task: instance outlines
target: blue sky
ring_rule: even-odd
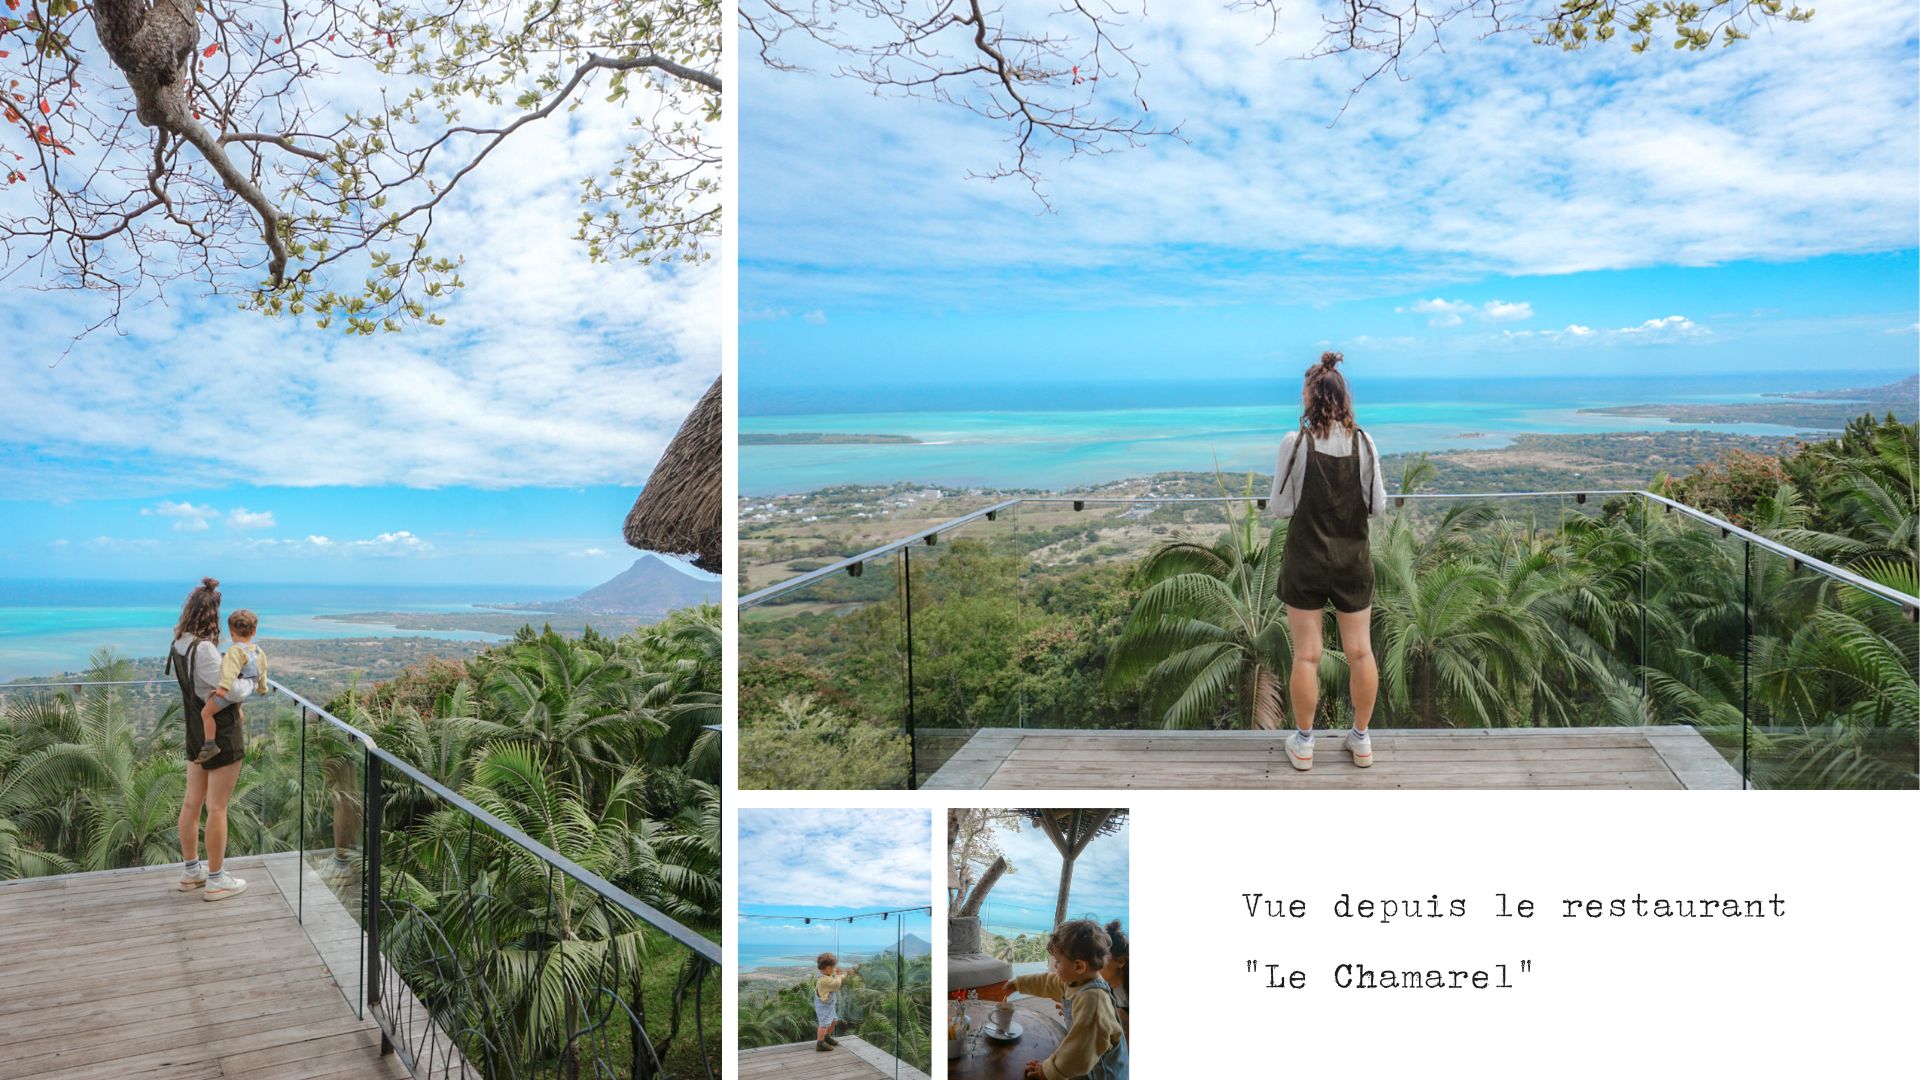
[[[1017,830],[996,828],[997,844],[1014,869],[992,888],[982,913],[983,925],[1044,933],[1052,927],[1062,859],[1050,840],[1039,830],[1025,826]],[[1091,917],[1103,924],[1117,917],[1129,928],[1129,894],[1130,828],[1124,825],[1118,833],[1094,839],[1077,860],[1069,894],[1068,918]]]
[[[624,568],[636,556],[619,535],[625,514],[681,420],[719,372],[722,329],[734,312],[719,261],[665,268],[593,264],[576,240],[580,179],[620,159],[631,117],[592,96],[565,124],[535,125],[516,135],[511,159],[494,157],[466,179],[436,217],[435,248],[464,255],[463,288],[439,310],[449,325],[361,338],[237,310],[234,297],[202,297],[187,282],[71,347],[73,334],[104,313],[96,297],[37,289],[33,266],[14,267],[0,298],[0,577],[174,578],[212,576],[292,583],[486,583],[591,586]],[[332,83],[348,102],[371,82]]]
[[[1563,53],[1509,38],[1458,41],[1413,63],[1408,81],[1371,84],[1337,120],[1352,73],[1342,59],[1291,60],[1315,41],[1318,12],[1311,3],[1284,6],[1277,36],[1216,4],[1160,5],[1128,25],[1154,118],[1185,134],[1135,151],[1043,161],[1050,213],[1021,184],[966,179],[1004,155],[1003,131],[978,117],[925,101],[875,97],[851,81],[744,65],[741,376],[749,399],[757,386],[1292,374],[1324,347],[1345,350],[1354,373],[1409,375],[1708,373],[1832,366],[1913,371],[1920,342],[1920,239],[1913,208],[1920,199],[1920,12],[1911,5],[1821,4],[1812,23],[1767,30],[1729,50]]]
[[[501,583],[591,586],[625,569],[639,553],[625,545],[618,530],[636,490],[614,486],[561,489],[528,486],[494,490],[461,487],[410,489],[397,486],[298,488],[238,485],[226,488],[162,490],[137,498],[0,500],[0,519],[10,523],[0,537],[0,560],[14,577],[192,581],[208,573],[229,580],[355,584]]]
[[[912,809],[741,809],[739,816],[739,911],[743,914],[773,914],[828,918],[931,904],[931,811]],[[835,950],[870,952],[892,946],[902,928],[930,941],[930,915],[925,913],[905,917],[808,924],[799,920],[737,919],[741,947],[778,947],[797,956]]]
[[[743,809],[740,813],[739,899],[742,911],[848,913],[929,904],[931,893],[931,812],[917,809]]]

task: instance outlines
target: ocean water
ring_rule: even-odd
[[[946,386],[759,387],[743,389],[742,433],[826,432],[912,436],[915,444],[753,445],[740,447],[741,493],[754,496],[802,492],[835,485],[916,482],[1009,489],[1070,490],[1163,471],[1271,471],[1278,439],[1298,426],[1299,381],[1293,380],[1200,380],[1076,385],[1041,383]],[[1507,447],[1521,433],[1588,433],[1674,429],[1665,419],[1582,414],[1581,409],[1645,404],[1758,402],[1771,393],[1869,386],[1895,381],[1907,372],[1826,371],[1700,376],[1563,377],[1507,379],[1351,379],[1359,421],[1385,453]],[[1806,429],[1745,423],[1685,425],[1690,428],[1754,435],[1791,435]]]
[[[832,941],[818,947],[803,947],[795,943],[773,944],[756,944],[742,943],[739,947],[739,970],[745,972],[765,968],[812,967],[821,951],[835,951],[843,966],[861,963],[881,950],[877,948],[847,944],[836,950]]]
[[[0,580],[0,681],[83,669],[94,650],[108,647],[127,658],[162,656],[183,600],[194,583],[90,581]],[[382,625],[328,621],[319,616],[373,612],[438,612],[471,610],[475,605],[565,599],[580,589],[548,586],[482,585],[432,586],[252,584],[242,581],[222,581],[223,613],[245,606],[260,614],[264,639],[308,639],[409,636],[469,641],[502,641],[502,636],[482,632],[409,630]]]

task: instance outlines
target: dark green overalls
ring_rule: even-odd
[[[1299,609],[1322,610],[1330,600],[1340,613],[1354,613],[1370,607],[1373,601],[1374,573],[1368,538],[1368,513],[1372,491],[1362,491],[1361,453],[1366,444],[1359,428],[1354,431],[1354,453],[1339,457],[1314,450],[1311,433],[1303,426],[1285,470],[1289,478],[1302,443],[1306,444],[1308,457],[1285,544],[1279,594],[1285,605]],[[1371,485],[1370,469],[1365,480]]]
[[[205,701],[197,695],[194,674],[198,645],[197,641],[187,649],[184,660],[169,646],[166,667],[176,676],[186,714],[185,755],[189,763],[195,760],[204,742],[201,714]],[[202,765],[203,770],[212,770],[240,762],[244,755],[244,738],[240,728],[240,705],[234,704],[215,712],[216,740],[222,751]]]

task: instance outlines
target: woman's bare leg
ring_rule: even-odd
[[[1303,732],[1311,730],[1318,702],[1318,672],[1323,650],[1322,629],[1323,613],[1317,610],[1310,611],[1287,606],[1286,611],[1293,647],[1293,657],[1289,683],[1289,690],[1296,728]]]
[[[1358,612],[1346,613],[1336,611],[1335,616],[1342,650],[1349,666],[1355,731],[1366,732],[1376,700],[1379,682],[1378,666],[1371,646],[1370,625],[1371,607]]]
[[[208,786],[208,774],[200,765],[189,762],[186,767],[187,773],[186,791],[178,823],[180,844],[183,859],[190,862],[199,856],[199,826],[201,811],[206,801]]]
[[[223,867],[228,831],[228,805],[237,780],[241,762],[233,763],[207,772],[206,793],[207,823],[206,828],[207,869],[210,875],[218,874]]]

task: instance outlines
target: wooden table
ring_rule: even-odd
[[[967,1047],[959,1057],[949,1059],[949,1077],[954,1080],[1022,1080],[1026,1062],[1045,1059],[1057,1048],[1065,1032],[1058,1021],[1036,1011],[1035,1006],[1051,1011],[1054,1003],[1044,1000],[1029,1001],[1024,999],[1016,1004],[1015,1022],[1022,1028],[1022,1036],[1014,1043],[1004,1043],[989,1039],[979,1032],[989,1023],[994,1002],[968,1001],[964,1009],[974,1028],[967,1041]]]

